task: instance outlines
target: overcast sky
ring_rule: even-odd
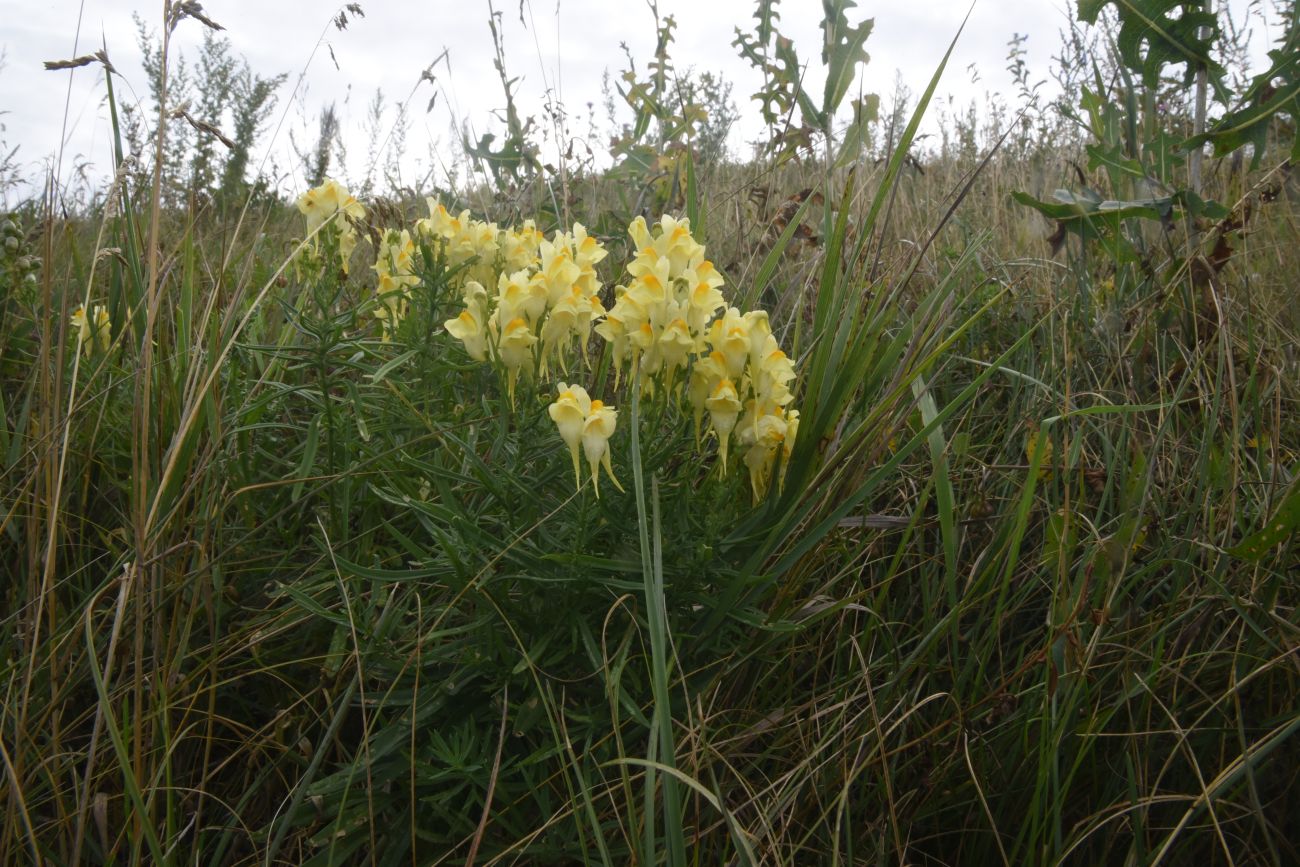
[[[335,101],[342,111],[352,177],[365,173],[363,117],[377,87],[391,103],[407,99],[424,69],[446,49],[447,63],[434,68],[440,91],[436,110],[425,113],[435,89],[425,81],[414,91],[402,181],[413,183],[437,160],[451,160],[454,123],[468,123],[477,134],[500,128],[489,112],[504,105],[496,76],[486,0],[360,0],[365,15],[340,33],[328,22],[339,9],[306,0],[208,0],[202,5],[259,75],[289,74],[267,136],[284,120],[271,149],[285,191],[301,185],[301,168],[291,155],[289,131],[302,141],[313,137],[320,105]],[[132,11],[156,29],[163,3],[131,0],[0,0],[0,49],[6,57],[0,73],[0,137],[36,175],[42,162],[58,150],[67,105],[63,177],[79,162],[89,160],[91,177],[102,177],[110,163],[103,79],[96,66],[69,72],[44,72],[42,61],[89,53],[104,43],[126,86],[120,98],[148,102]],[[607,69],[615,79],[626,63],[619,43],[626,43],[641,70],[654,51],[654,18],[643,0],[500,0],[509,74],[521,78],[517,97],[521,112],[544,121],[545,94],[555,93],[568,109],[572,133],[586,135],[588,103],[594,103],[600,136],[607,132],[600,82]],[[1007,44],[1014,33],[1028,34],[1027,57],[1035,79],[1046,78],[1067,14],[1064,0],[977,0],[939,92],[964,103],[989,91],[1008,91]],[[915,0],[909,3],[862,0],[850,19],[874,17],[877,25],[866,45],[872,59],[860,86],[889,100],[897,73],[914,94],[923,90],[970,4],[968,0]],[[659,0],[659,12],[677,20],[672,56],[677,67],[719,72],[734,85],[733,97],[744,119],[732,143],[737,150],[760,129],[756,105],[748,100],[760,80],[732,46],[736,25],[751,30],[752,0]],[[808,83],[821,92],[815,72],[820,48],[820,0],[787,0],[779,5],[779,29],[793,39],[803,61],[813,61]],[[203,28],[193,20],[179,26],[174,44],[187,55],[195,56]],[[1239,13],[1262,0],[1230,0]],[[1259,53],[1267,46],[1261,24],[1255,21]]]

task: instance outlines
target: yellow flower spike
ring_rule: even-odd
[[[584,428],[592,407],[592,403],[585,389],[576,385],[571,386],[561,382],[558,388],[559,396],[548,408],[549,415],[556,424],[562,438],[568,447],[571,455],[577,489],[581,487],[579,447],[583,440]]]
[[[406,285],[416,285],[419,280],[414,274],[414,265],[415,245],[408,230],[389,230],[384,234],[381,245],[377,253],[376,261],[372,268],[377,275],[388,274],[398,278]]]
[[[584,226],[580,223],[575,223],[573,227],[572,240],[575,261],[585,273],[589,273],[594,277],[594,266],[608,256],[608,251],[592,236],[588,235]],[[588,291],[595,291],[590,287],[583,287]]]
[[[591,294],[586,297],[584,306],[579,308],[576,329],[582,355],[585,363],[590,367],[590,360],[588,354],[588,346],[594,322],[603,318],[607,314],[597,294]]]
[[[339,235],[339,250],[342,270],[347,274],[351,255],[357,243],[357,236],[350,220],[362,220],[365,216],[365,209],[343,186],[333,179],[327,179],[320,186],[307,191],[295,202],[299,210],[306,218],[309,234],[328,224],[322,231],[337,231]]]
[[[646,263],[628,287],[628,294],[632,300],[652,314],[669,300],[669,285],[671,281],[669,263],[667,259],[661,258],[651,263]],[[633,272],[630,264],[629,273]]]
[[[542,330],[542,342],[543,372],[551,355],[559,357],[561,369],[567,371],[567,355],[574,336],[579,339],[583,359],[587,359],[587,342],[591,328],[591,321],[597,310],[603,313],[597,297],[584,295],[580,286],[574,284],[566,295],[550,311]]]
[[[541,232],[537,230],[532,220],[528,220],[518,229],[511,229],[501,233],[500,246],[504,261],[503,269],[511,273],[532,267],[536,264],[538,251],[543,238]]]
[[[582,442],[585,455],[591,468],[593,485],[597,497],[599,497],[599,466],[603,465],[609,477],[619,491],[624,490],[613,473],[610,456],[609,439],[615,431],[617,414],[614,408],[606,406],[599,400],[592,400],[590,406],[590,411],[584,423],[582,431]]]
[[[339,247],[340,263],[342,270],[345,275],[349,273],[350,260],[357,244],[357,236],[350,226],[345,230],[341,231],[339,238]]]
[[[788,387],[796,376],[792,362],[778,346],[774,338],[768,336],[764,358],[753,373],[755,393],[760,399],[770,401],[784,407],[794,399]]]
[[[624,359],[628,356],[629,346],[628,327],[623,317],[628,308],[622,304],[621,300],[615,306],[595,328],[595,332],[607,341],[610,345],[615,376],[614,389],[618,390]]]
[[[86,315],[84,305],[78,305],[70,316],[70,324],[78,330],[78,343],[79,347],[87,347],[87,354],[89,354],[88,342],[90,337],[90,330],[89,321]]]
[[[661,234],[655,243],[662,255],[669,259],[674,276],[680,275],[695,259],[702,258],[703,247],[694,240],[690,232],[689,220],[684,218],[679,221],[665,214],[660,221]]]
[[[549,306],[555,305],[571,292],[582,276],[582,270],[573,260],[569,239],[558,231],[553,242],[543,242],[540,247],[541,269],[536,279],[540,279],[546,290],[546,300]]]
[[[726,472],[729,441],[742,407],[734,385],[730,379],[723,378],[714,389],[711,395],[704,403],[710,414],[711,424],[718,437],[719,443],[719,456],[722,474],[725,478]]]
[[[425,199],[431,216],[416,222],[417,232],[431,238],[437,237],[447,241],[452,240],[460,231],[459,223],[441,203],[435,198],[430,197]]]
[[[523,311],[530,324],[536,326],[543,318],[551,302],[549,286],[543,274],[536,273],[529,276],[525,285],[525,297],[522,304]]]

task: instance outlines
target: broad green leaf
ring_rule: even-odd
[[[823,129],[830,122],[852,83],[859,66],[869,62],[869,56],[863,48],[874,27],[874,19],[867,19],[857,25],[850,25],[846,14],[848,10],[856,7],[854,0],[823,0],[823,12],[822,27],[824,38],[822,58],[827,67],[827,74],[822,105]]]
[[[1140,72],[1147,87],[1156,88],[1165,65],[1185,65],[1184,82],[1190,83],[1199,68],[1206,68],[1211,83],[1220,98],[1227,97],[1223,81],[1225,70],[1211,55],[1220,31],[1218,17],[1206,11],[1203,2],[1182,0],[1079,0],[1077,17],[1093,25],[1105,5],[1113,3],[1120,20],[1120,30],[1117,41],[1121,59],[1128,68]]]
[[[1284,114],[1291,116],[1293,128],[1300,115],[1300,27],[1295,29],[1288,44],[1269,53],[1273,63],[1267,71],[1257,76],[1240,101],[1240,107],[1228,113],[1204,134],[1187,140],[1185,148],[1199,147],[1207,142],[1213,143],[1216,156],[1226,156],[1249,144],[1253,146],[1252,168],[1257,167],[1266,149],[1269,134],[1275,115]],[[1296,130],[1292,158],[1300,157],[1300,130]]]

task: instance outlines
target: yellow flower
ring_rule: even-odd
[[[89,357],[96,343],[106,352],[111,346],[111,333],[110,318],[107,309],[100,305],[94,305],[91,316],[87,316],[83,305],[79,305],[70,316],[70,322],[78,331],[78,344]]]
[[[584,388],[576,385],[571,386],[561,381],[558,388],[559,396],[548,408],[549,415],[556,424],[562,438],[570,450],[577,487],[581,487],[579,448],[582,441],[584,425],[591,411],[592,401]]]
[[[649,321],[641,320],[635,329],[629,332],[628,339],[631,349],[631,364],[634,377],[640,371],[652,376],[658,371],[660,358],[656,348],[654,330]]]
[[[520,369],[526,364],[531,364],[533,353],[533,347],[537,342],[537,338],[532,332],[527,321],[520,316],[509,321],[501,332],[497,345],[499,357],[507,369],[508,394],[512,407],[514,403],[515,387]]]
[[[770,487],[772,469],[778,448],[782,448],[790,430],[784,411],[778,406],[772,405],[765,408],[756,408],[752,406],[739,426],[741,443],[750,445],[744,459],[749,470],[754,502],[758,502]]]
[[[562,369],[567,369],[565,362],[566,351],[575,336],[579,338],[584,360],[587,356],[587,341],[591,328],[591,319],[603,311],[597,296],[586,296],[579,284],[574,284],[566,295],[554,305],[548,314],[542,330],[543,356],[543,373],[550,356],[559,356]]]
[[[618,388],[624,360],[632,355],[630,334],[638,330],[645,317],[645,312],[634,300],[629,297],[625,287],[619,286],[616,290],[616,301],[614,306],[593,330],[610,344],[615,377],[615,388]]]
[[[768,314],[762,310],[745,312],[744,318],[750,343],[749,360],[752,368],[758,368],[764,358],[772,349],[777,347],[771,331]]]
[[[722,468],[722,475],[725,476],[729,442],[742,406],[734,385],[730,379],[722,378],[711,395],[704,403],[709,412],[712,426],[717,434],[719,442],[719,457]]]
[[[628,286],[628,295],[641,307],[652,315],[658,308],[669,300],[670,264],[666,258],[659,257],[655,258],[639,258],[628,266],[629,273],[635,278]]]
[[[539,248],[541,266],[538,276],[546,291],[545,297],[548,305],[553,306],[569,293],[582,275],[582,269],[574,262],[568,239],[563,233],[557,232],[554,242],[543,242]]]
[[[344,186],[332,179],[326,179],[321,185],[306,192],[297,200],[297,207],[307,218],[309,234],[340,213],[357,220],[363,219],[365,215],[364,207],[348,191]]]
[[[695,437],[697,446],[699,445],[701,424],[707,401],[720,381],[727,377],[726,363],[721,353],[715,351],[708,355],[696,359],[692,368],[688,389],[688,396],[693,408]]]
[[[792,362],[778,346],[775,339],[769,335],[762,359],[755,370],[751,370],[754,391],[759,401],[770,401],[785,407],[793,398],[788,386],[796,377]]]
[[[599,284],[596,278],[594,266],[605,259],[609,252],[593,237],[588,235],[583,225],[575,222],[570,240],[574,255],[574,261],[582,272],[579,280],[585,293],[594,294],[599,291]]]
[[[466,307],[457,318],[445,322],[444,327],[452,336],[462,341],[470,357],[477,361],[487,361],[486,343],[487,337],[486,324],[487,318],[486,314],[487,294],[485,288],[476,281],[471,281],[466,284],[464,295]]]
[[[717,311],[725,307],[725,299],[718,287],[724,285],[724,280],[711,263],[706,260],[695,267],[686,270],[682,276],[688,291],[687,301],[689,310],[688,321],[692,335],[703,336],[708,322]]]
[[[708,341],[712,348],[723,356],[729,376],[735,380],[740,380],[749,355],[751,342],[750,321],[747,316],[742,316],[737,308],[732,307],[727,310],[723,316],[713,321],[708,334]]]
[[[379,275],[388,274],[398,278],[405,284],[415,286],[419,279],[414,276],[414,267],[415,245],[408,230],[403,229],[399,232],[391,229],[385,232],[373,269]]]
[[[512,229],[502,233],[500,243],[503,259],[503,270],[511,272],[518,271],[532,267],[536,264],[540,245],[544,238],[532,220],[526,220],[519,229]]]
[[[390,274],[381,273],[378,278],[375,292],[380,303],[376,308],[374,314],[382,323],[382,340],[388,343],[407,314],[409,306],[406,287]]]
[[[624,490],[612,471],[609,445],[608,441],[615,431],[617,414],[613,407],[608,407],[598,400],[592,400],[590,411],[584,422],[582,432],[582,441],[584,452],[591,467],[593,486],[599,498],[598,465],[603,465],[611,480],[619,490]]]
[[[503,272],[498,279],[497,287],[496,308],[494,319],[496,323],[508,322],[516,317],[525,315],[525,307],[530,295],[529,284],[529,273],[524,269],[508,275]]]
[[[430,197],[425,200],[431,216],[420,220],[416,224],[417,232],[429,238],[440,238],[446,241],[451,241],[461,233],[464,227],[461,219],[452,216],[445,206],[435,198]],[[464,212],[461,216],[466,216],[468,212]]]
[[[686,319],[677,316],[663,330],[657,342],[659,352],[665,372],[665,388],[671,388],[675,372],[680,367],[684,367],[689,353],[695,348],[695,341],[692,337]]]

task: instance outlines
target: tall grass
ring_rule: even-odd
[[[236,224],[164,207],[161,180],[136,188],[118,135],[119,173],[99,212],[63,218],[47,196],[39,221],[15,235],[44,261],[35,286],[6,259],[1,344],[0,755],[5,777],[0,862],[54,864],[835,863],[1294,863],[1299,718],[1296,540],[1266,529],[1296,508],[1295,206],[1283,193],[1266,205],[1208,291],[1186,268],[1146,295],[1127,294],[1117,265],[1072,241],[1053,256],[1035,213],[1013,207],[1008,194],[1072,169],[1048,144],[1009,156],[995,146],[908,163],[942,66],[882,161],[847,170],[796,160],[685,168],[680,206],[728,276],[730,297],[762,305],[800,365],[801,432],[781,490],[754,507],[743,468],[724,476],[698,457],[691,421],[660,395],[631,399],[616,436],[615,467],[628,492],[572,490],[567,456],[546,415],[546,389],[523,380],[513,412],[493,371],[469,360],[440,326],[460,305],[436,249],[425,248],[412,312],[396,341],[384,342],[367,311],[366,268],[301,281],[291,259],[304,243],[297,214],[281,204],[250,205]],[[619,179],[593,172],[564,204],[624,261],[626,211]],[[556,214],[547,189],[508,195],[466,190],[496,218]],[[111,347],[83,352],[68,315],[98,302],[111,313]],[[741,201],[762,186],[771,202],[813,188],[782,231]],[[371,213],[377,227],[410,219],[416,202]],[[609,362],[594,365],[597,388],[613,387]],[[1205,183],[1239,181],[1208,162]]]

